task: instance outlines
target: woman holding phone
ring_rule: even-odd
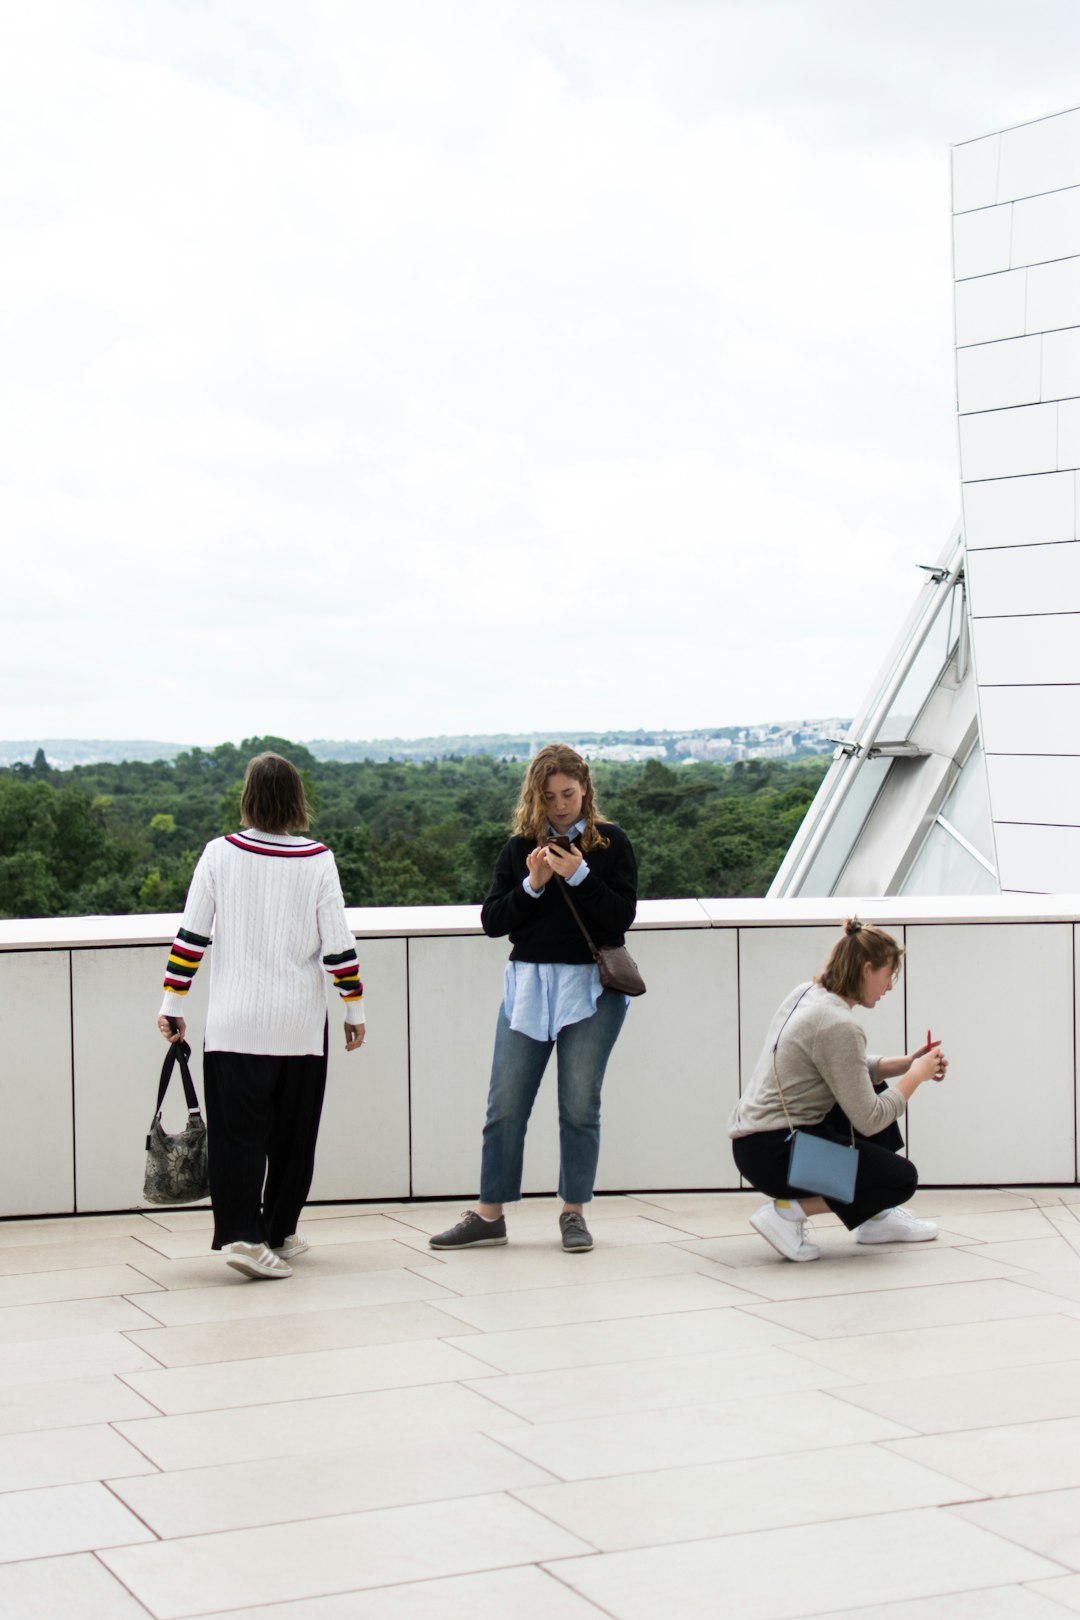
[[[904,1143],[897,1121],[917,1089],[928,1080],[943,1080],[948,1064],[937,1041],[895,1058],[867,1057],[865,1032],[852,1011],[857,1006],[873,1008],[895,984],[903,961],[904,949],[885,931],[854,918],[847,920],[822,972],[814,980],[796,987],[777,1009],[750,1082],[728,1124],[736,1164],[744,1179],[771,1200],[750,1217],[753,1227],[787,1260],[817,1260],[821,1250],[805,1237],[805,1218],[832,1210],[861,1243],[928,1241],[938,1236],[936,1223],[915,1218],[900,1206],[913,1196],[919,1181],[914,1163],[898,1154]],[[807,1195],[787,1179],[792,1134],[795,1129],[858,1148],[858,1166],[852,1202]]]
[[[520,1199],[525,1134],[533,1103],[552,1050],[557,1052],[560,1149],[561,1242],[566,1252],[585,1253],[593,1247],[583,1208],[591,1200],[599,1153],[601,1088],[607,1063],[626,1015],[626,996],[602,987],[597,967],[559,886],[566,883],[589,931],[601,945],[621,945],[636,912],[637,865],[629,839],[619,827],[600,818],[587,761],[565,743],[542,747],[527,768],[510,838],[498,858],[480,920],[489,937],[509,936],[512,946],[497,1023],[482,1153],[479,1203],[453,1227],[429,1240],[433,1249],[497,1246],[507,1243],[504,1205]]]

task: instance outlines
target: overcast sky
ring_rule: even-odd
[[[949,226],[949,144],[1080,102],[1080,7],[1070,0],[250,0],[11,0],[0,10],[0,244],[3,737],[150,737],[208,743],[269,732],[299,738],[713,725],[852,712],[958,516]]]

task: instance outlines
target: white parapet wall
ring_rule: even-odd
[[[942,1185],[1073,1183],[1077,1180],[1077,927],[1080,897],[1014,896],[973,899],[874,899],[859,913],[892,929],[908,948],[905,971],[897,987],[866,1020],[871,1050],[893,1055],[918,1046],[931,1026],[952,1059],[949,1080],[918,1093],[906,1134],[923,1182]],[[139,1208],[144,1144],[165,1046],[155,1026],[164,963],[176,916],[0,921],[0,1053],[4,1124],[0,1142],[0,1217]],[[605,1083],[598,1191],[738,1188],[725,1125],[743,1082],[753,1070],[771,1011],[787,990],[819,969],[852,900],[644,901],[630,941],[650,989],[632,1004]],[[483,936],[475,906],[351,911],[366,989],[370,1036],[362,1053],[345,1054],[338,1007],[331,1007],[330,1074],[313,1199],[338,1201],[474,1195],[494,1027],[508,946]],[[554,1190],[558,1155],[553,1063],[541,1089],[527,1143],[525,1192]],[[189,1038],[199,1051],[213,951],[190,995]],[[179,1129],[184,1105],[177,1095],[165,1123]]]

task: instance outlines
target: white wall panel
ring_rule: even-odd
[[[1069,684],[1080,681],[1080,621],[1072,614],[974,620],[973,625],[975,663],[980,685]],[[1038,693],[1031,693],[1031,703],[1038,703]]]
[[[1080,612],[1080,541],[1059,544],[1007,547],[973,552],[965,561],[972,611],[975,616],[1036,614],[1050,612]]]
[[[0,952],[0,1072],[3,1076],[4,1129],[0,1139],[0,1215],[64,1214],[74,1209],[74,1175],[69,955],[67,951]]]
[[[1042,358],[1041,396],[1044,401],[1080,396],[1080,328],[1045,333],[1041,336]]]
[[[348,1054],[344,1049],[344,1014],[339,996],[330,994],[328,1081],[311,1199],[328,1200],[408,1196],[409,1172],[407,945],[405,939],[369,939],[358,942],[369,1034],[361,1050]]]
[[[1012,203],[957,215],[954,220],[954,272],[957,280],[1008,270],[1011,265],[1011,239]]]
[[[80,1211],[130,1208],[141,1204],[144,1138],[151,1119],[166,1045],[156,1027],[166,947],[73,951],[74,1058],[77,1201]],[[369,939],[362,944],[362,967],[372,1028],[372,1046],[346,1055],[338,997],[331,1011],[328,1087],[312,1198],[395,1196],[408,1193],[407,1028],[405,1017],[405,942]],[[206,1002],[213,967],[212,953],[189,993],[186,1020],[196,1089],[203,1104],[202,1049]],[[181,1129],[187,1114],[177,1074],[172,1082],[164,1116],[168,1129]]]
[[[955,291],[956,325],[957,343],[962,346],[1021,336],[1025,333],[1026,270],[1017,270],[959,282]]]
[[[501,1000],[503,975],[510,948],[507,940],[480,936],[411,939],[409,955],[409,996],[413,1189],[415,1196],[476,1195],[479,1188],[481,1140],[497,1015]],[[528,1135],[524,1191],[545,1191],[551,1186],[550,1167],[558,1156],[550,1077],[545,1077]]]
[[[141,1201],[145,1138],[153,1113],[166,1044],[156,1026],[167,949],[159,946],[76,951],[72,953],[77,1208],[82,1211],[135,1208]],[[208,977],[205,965],[189,993],[186,1011],[187,1037],[195,1057],[193,1075],[202,1103],[201,1053]],[[178,1074],[171,1084],[164,1117],[166,1129],[180,1130],[187,1116]]]
[[[1013,213],[1011,262],[1013,266],[1032,265],[1042,261],[1061,259],[1080,253],[1080,187],[1057,191],[1016,202]]]
[[[1058,467],[1062,470],[1080,467],[1080,399],[1066,399],[1058,403]]]
[[[1004,201],[1073,186],[1080,185],[1080,112],[1068,111],[1002,131],[998,181],[997,200]]]
[[[993,816],[999,822],[1049,823],[1080,827],[1080,756],[1063,754],[1059,755],[994,755],[986,758]],[[1077,747],[1076,736],[1061,739],[1061,746]]]
[[[1039,402],[1041,395],[1041,335],[959,349],[957,353],[957,380],[960,412],[978,412]]]
[[[997,183],[1001,136],[996,133],[985,137],[957,145],[952,151],[952,206],[957,213],[970,209],[981,209],[997,201]]]
[[[639,1188],[737,1188],[740,1182],[730,1151],[727,1122],[738,1098],[738,986],[736,929],[634,931],[628,943],[649,988],[645,996],[632,1001],[605,1078],[598,1185],[600,1191]]]
[[[741,1072],[744,1087],[749,1081],[762,1049],[771,1019],[782,1000],[799,984],[816,976],[823,968],[835,941],[841,936],[838,928],[741,928],[740,939]],[[895,1055],[905,1051],[903,981],[873,1010],[856,1009],[856,1015],[866,1028],[869,1053]],[[867,901],[859,913],[867,921],[874,921],[872,901]],[[903,944],[902,930],[889,929]]]
[[[1080,893],[1080,828],[1007,823],[995,823],[995,836],[1000,882],[1003,891],[1050,894]]]
[[[1066,924],[995,926],[908,927],[907,992],[909,1028],[940,1036],[951,1064],[947,1081],[921,1086],[909,1109],[908,1143],[922,1180],[933,1183],[1032,1183],[1072,1180],[1074,1172],[1074,1073],[1072,928]]]
[[[1030,333],[1080,325],[1080,259],[1074,258],[1033,267],[1025,272],[1018,271],[1012,274],[1027,276],[1027,290],[1025,330]]]
[[[1010,546],[1077,539],[1075,475],[1070,472],[1011,479],[997,479],[964,487],[965,548],[968,552],[984,547]]]
[[[985,687],[980,694],[980,730],[986,753],[1024,753],[1047,754],[1073,749],[1080,738],[1080,685],[1047,686],[1033,691],[1030,687]]]
[[[1011,476],[1054,471],[1057,466],[1057,404],[1039,404],[1020,408],[995,411],[960,418],[960,451],[961,473],[964,481],[1005,478]]]

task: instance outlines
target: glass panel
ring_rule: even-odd
[[[957,642],[963,608],[963,586],[955,585],[948,591],[948,601],[941,604],[936,617],[874,740],[895,742],[907,739],[916,720],[934,689]]]
[[[865,760],[855,768],[854,779],[847,785],[845,797],[816,857],[799,888],[800,895],[815,896],[830,896],[858,839],[893,761],[888,757]]]
[[[930,832],[900,891],[903,895],[932,895],[936,896],[994,894],[999,892],[997,881],[950,835],[936,822]]]
[[[983,753],[980,743],[976,743],[968,757],[940,813],[993,864],[994,850],[988,788]]]

